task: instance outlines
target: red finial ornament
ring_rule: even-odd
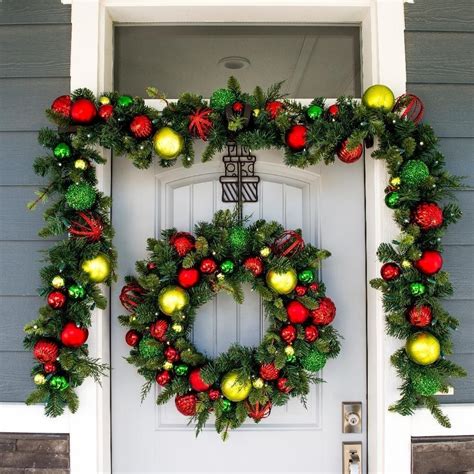
[[[68,231],[71,235],[78,237],[83,237],[87,239],[92,242],[96,242],[99,241],[102,235],[103,227],[101,220],[96,216],[89,212],[78,212],[79,219],[71,222]]]
[[[189,123],[188,127],[189,131],[192,135],[197,136],[202,140],[206,141],[208,137],[210,131],[213,125],[209,117],[212,112],[210,108],[203,107],[205,108],[198,108],[196,111],[189,115]]]
[[[245,403],[245,407],[247,411],[249,417],[253,419],[257,423],[263,419],[268,417],[271,412],[272,404],[269,400],[266,404],[261,404],[257,402],[253,405],[246,401]]]

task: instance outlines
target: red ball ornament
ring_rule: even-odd
[[[328,107],[328,115],[334,118],[338,116],[339,112],[339,105],[337,104],[332,104],[332,105]]]
[[[209,108],[204,107],[196,110],[193,114],[189,115],[189,122],[188,129],[192,136],[198,136],[202,140],[206,141],[213,124],[210,119],[210,115],[213,111]]]
[[[305,322],[309,315],[309,310],[301,303],[299,301],[293,300],[286,307],[288,319],[291,322],[296,324],[300,322],[300,324]]]
[[[215,261],[211,258],[206,258],[201,261],[200,266],[200,271],[205,274],[209,274],[214,273],[217,269],[217,265]]]
[[[302,150],[306,147],[307,142],[306,137],[307,139],[307,128],[303,125],[293,125],[287,132],[285,138],[285,142],[288,147],[294,152],[298,152]]]
[[[162,342],[166,341],[166,333],[168,329],[168,325],[167,321],[163,320],[158,320],[151,324],[150,329],[150,333],[152,337]]]
[[[433,203],[420,203],[416,208],[413,213],[413,220],[421,229],[425,231],[437,228],[441,226],[443,222],[443,211],[437,204]]]
[[[415,267],[421,272],[427,275],[431,275],[436,273],[440,271],[443,264],[443,260],[441,255],[439,251],[433,250],[425,250],[422,254],[421,258],[414,263]]]
[[[152,262],[148,262],[146,266],[146,267],[148,271],[152,271],[156,269],[157,267],[156,263]]]
[[[189,377],[189,382],[193,390],[200,392],[207,391],[210,387],[211,386],[208,384],[202,379],[201,374],[201,368],[195,368],[190,372]]]
[[[194,286],[199,282],[200,278],[200,274],[198,270],[194,268],[181,268],[178,273],[178,282],[181,287],[186,288],[190,288]]]
[[[77,348],[83,345],[86,341],[88,337],[88,328],[79,327],[73,322],[71,321],[65,324],[61,332],[60,337],[62,344],[67,347]]]
[[[44,364],[49,362],[53,362],[57,359],[59,352],[58,345],[54,342],[49,340],[43,339],[39,339],[34,346],[33,350],[33,354],[36,359],[40,362]]]
[[[308,325],[310,326],[305,327],[305,335],[304,337],[306,342],[313,342],[318,338],[319,334],[317,327],[313,325]]]
[[[130,124],[130,130],[135,138],[145,139],[152,135],[153,128],[151,120],[145,115],[138,115],[133,118]]]
[[[244,261],[243,265],[246,269],[250,271],[254,277],[257,277],[262,274],[264,268],[262,260],[258,257],[249,257]]]
[[[101,105],[98,110],[98,116],[104,121],[108,121],[113,115],[114,109],[113,105],[109,104],[104,104],[106,105]]]
[[[292,388],[287,385],[288,381],[288,379],[284,377],[282,377],[277,380],[277,386],[278,390],[284,393],[290,393],[292,389]]]
[[[244,109],[244,104],[241,102],[235,102],[232,106],[232,108],[233,112],[237,113],[241,113]]]
[[[88,124],[92,122],[96,116],[97,112],[95,104],[90,100],[85,98],[81,98],[72,103],[71,110],[71,117],[74,122],[81,124]]]
[[[304,296],[307,292],[307,288],[305,286],[301,285],[297,285],[295,288],[295,292],[297,295],[298,296]]]
[[[279,377],[279,372],[281,371],[275,367],[274,363],[264,363],[266,364],[262,364],[259,371],[261,378],[268,381],[275,380]]]
[[[177,395],[175,399],[175,404],[178,411],[182,414],[186,416],[195,416],[197,409],[197,399],[196,395],[192,394],[185,395]]]
[[[400,267],[396,264],[391,262],[383,264],[380,271],[380,273],[382,278],[386,281],[391,281],[396,279],[400,276],[401,272],[401,271]]]
[[[271,119],[274,119],[283,111],[284,107],[284,103],[280,101],[271,101],[266,104],[265,109]]]
[[[420,327],[425,327],[431,324],[432,318],[432,311],[430,306],[424,305],[419,306],[414,306],[409,309],[408,316],[409,321],[413,326]]]
[[[83,211],[77,213],[78,219],[70,222],[70,226],[68,232],[72,235],[76,237],[83,237],[92,242],[96,242],[99,241],[102,235],[103,225],[100,218],[92,213],[88,212],[81,212]]]
[[[334,320],[336,313],[336,308],[334,303],[329,297],[324,297],[319,300],[319,307],[311,311],[311,317],[315,325],[326,325],[330,324]]]
[[[65,304],[67,299],[65,294],[59,291],[53,291],[48,294],[47,301],[48,305],[53,309],[58,309],[62,308]]]
[[[69,118],[70,117],[72,101],[70,95],[63,95],[56,98],[53,102],[51,106],[51,110],[60,115],[64,117]]]
[[[416,124],[417,124],[422,120],[424,113],[424,107],[423,103],[420,98],[412,94],[404,94],[398,98],[392,110],[399,114],[400,118],[410,120]]]
[[[287,344],[291,344],[296,338],[297,332],[295,326],[291,325],[286,325],[288,326],[283,327],[280,332],[281,339],[287,343]]]
[[[363,153],[363,144],[361,143],[357,145],[357,147],[351,150],[348,149],[348,139],[346,138],[340,146],[337,151],[337,155],[340,160],[345,163],[349,164],[355,162],[360,159]]]
[[[168,384],[171,380],[171,377],[169,372],[165,370],[156,374],[155,380],[160,386],[164,386]]]
[[[130,282],[123,287],[119,296],[119,299],[123,307],[129,312],[133,312],[136,307],[143,302],[143,295],[147,292],[138,283],[134,282]]]
[[[130,329],[126,334],[125,336],[125,340],[128,345],[132,347],[136,347],[140,341],[141,337],[139,333],[135,330],[134,329]]]
[[[55,373],[57,369],[57,365],[53,362],[48,362],[44,364],[43,369],[45,373],[50,374]]]
[[[170,243],[174,248],[180,257],[184,257],[184,256],[195,248],[195,242],[194,238],[190,233],[184,232],[179,232],[174,235],[170,238]]]
[[[210,400],[215,401],[219,399],[220,397],[220,391],[217,389],[210,389],[208,393],[209,397]]]
[[[180,360],[180,355],[178,351],[173,347],[170,346],[166,348],[164,352],[164,355],[167,361],[172,362],[176,362]]]
[[[298,253],[303,250],[305,245],[304,241],[302,237],[298,232],[291,230],[285,230],[282,235],[277,238],[271,246],[273,253],[277,255],[290,257]]]
[[[314,282],[309,285],[309,290],[314,293],[317,293],[319,289],[319,284]]]

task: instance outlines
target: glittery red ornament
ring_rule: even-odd
[[[58,309],[62,308],[65,304],[67,299],[65,294],[59,291],[53,291],[48,294],[47,301],[48,305],[53,309]]]
[[[182,268],[178,271],[178,275],[177,277],[179,285],[184,288],[190,288],[194,286],[199,282],[200,278],[200,274],[198,270],[194,268]]]
[[[158,320],[156,321],[150,325],[150,333],[152,337],[162,342],[166,341],[166,333],[168,329],[168,325],[167,321],[163,320]]]
[[[326,325],[330,324],[334,320],[336,313],[336,308],[334,303],[329,297],[324,297],[319,300],[319,307],[311,311],[311,317],[314,324],[319,325]]]
[[[301,302],[294,300],[288,304],[286,308],[288,320],[293,323],[300,323],[300,324],[305,322],[309,315],[309,310]]]
[[[152,271],[156,269],[157,267],[156,263],[152,262],[148,262],[146,266],[146,267],[148,271]]]
[[[357,147],[351,150],[348,149],[348,139],[345,139],[337,150],[337,155],[340,160],[345,163],[349,164],[355,162],[360,159],[363,153],[363,144],[361,143],[358,144]]]
[[[189,377],[189,382],[193,390],[197,391],[198,392],[207,391],[210,387],[210,385],[208,384],[202,379],[201,374],[201,368],[195,368],[190,372]]]
[[[179,232],[174,235],[170,238],[170,243],[174,248],[180,257],[184,257],[184,256],[195,248],[195,242],[194,238],[190,233],[184,232]]]
[[[133,347],[137,346],[140,341],[141,337],[139,333],[135,330],[134,329],[130,329],[126,334],[125,336],[125,340],[128,345],[132,347]]]
[[[288,386],[288,379],[284,377],[282,377],[277,380],[277,386],[278,390],[284,393],[290,393],[292,389],[292,387]]]
[[[180,361],[180,355],[178,351],[173,347],[170,346],[165,349],[164,354],[165,358],[170,362],[177,362],[179,359]]]
[[[134,282],[129,282],[123,287],[119,296],[119,299],[123,307],[129,312],[133,312],[136,307],[143,302],[143,296],[146,292],[145,289],[141,287],[138,283]]]
[[[304,337],[306,342],[313,342],[318,338],[319,334],[319,332],[316,326],[312,325],[308,325],[305,329],[305,335]]]
[[[339,105],[337,104],[332,104],[332,105],[328,107],[328,115],[334,118],[338,116],[339,112]]]
[[[249,257],[244,261],[243,265],[246,269],[250,271],[254,277],[257,277],[262,274],[264,268],[262,260],[258,257]]]
[[[143,139],[147,138],[151,135],[153,130],[153,126],[151,121],[148,116],[144,115],[138,115],[133,118],[131,122],[129,127],[131,131],[135,138]]]
[[[53,102],[51,106],[51,110],[58,114],[62,115],[64,117],[68,118],[70,117],[72,101],[70,95],[63,95],[56,98]]]
[[[92,242],[96,242],[99,241],[102,235],[103,227],[102,223],[99,217],[89,212],[78,212],[77,216],[78,216],[77,220],[70,221],[70,226],[68,232],[72,235],[76,237],[83,237]]]
[[[210,400],[215,401],[219,399],[220,395],[220,390],[216,389],[210,389],[208,393],[209,397]]]
[[[430,306],[424,305],[419,306],[414,306],[409,309],[408,316],[409,321],[413,326],[420,327],[425,327],[431,324],[432,318],[432,311]]]
[[[97,114],[97,110],[95,104],[91,100],[84,98],[80,98],[73,102],[71,109],[71,117],[74,122],[81,124],[88,124],[92,122]]]
[[[165,370],[156,374],[155,380],[160,386],[164,386],[168,384],[171,380],[171,377],[169,372]]]
[[[440,271],[443,264],[443,260],[441,255],[439,251],[433,250],[425,250],[422,254],[421,258],[414,262],[415,267],[421,272],[427,275],[431,275],[436,273]]]
[[[104,104],[106,105],[101,105],[98,110],[98,115],[103,121],[107,121],[112,117],[114,112],[114,108],[113,105],[109,104]]]
[[[262,364],[259,371],[261,378],[268,381],[272,380],[276,380],[279,376],[279,371],[280,370],[275,367],[274,363],[264,363],[266,364]]]
[[[268,417],[271,412],[272,405],[271,401],[266,402],[265,404],[261,404],[257,402],[253,405],[248,401],[245,402],[245,407],[247,411],[248,416],[253,419],[257,423],[263,419]]]
[[[415,95],[406,93],[397,98],[396,102],[392,110],[394,112],[399,114],[400,118],[410,120],[416,124],[422,120],[424,113],[424,107],[423,103],[420,98]]]
[[[319,284],[314,282],[309,285],[309,290],[314,293],[317,293],[319,289]]]
[[[383,264],[380,271],[380,273],[382,278],[386,281],[391,281],[396,279],[400,276],[401,272],[401,271],[400,267],[396,264],[392,262],[391,262]]]
[[[206,141],[213,124],[210,119],[210,115],[213,111],[209,108],[204,107],[198,109],[189,116],[189,122],[188,129],[192,136],[198,136],[202,140]]]
[[[290,127],[285,136],[285,143],[292,151],[297,152],[302,151],[306,146],[307,142],[306,137],[307,139],[307,128],[303,125],[296,124]]]
[[[282,328],[280,332],[281,339],[287,343],[287,344],[291,344],[296,338],[297,331],[296,330],[295,326],[291,325],[287,325]]]
[[[241,113],[244,109],[244,104],[241,102],[235,102],[232,106],[232,108],[233,112],[237,113]]]
[[[217,263],[211,258],[206,258],[201,261],[200,266],[200,271],[205,274],[209,274],[214,273],[217,269]]]
[[[48,362],[44,364],[43,369],[45,373],[50,374],[55,373],[57,369],[57,365],[53,362]]]
[[[175,404],[178,411],[182,414],[186,416],[195,416],[197,409],[197,399],[196,395],[192,394],[185,395],[177,395],[175,399]]]
[[[290,257],[298,253],[304,249],[305,244],[303,239],[301,235],[295,231],[291,230],[285,230],[274,242],[271,247],[274,254],[281,256],[285,256]]]
[[[266,104],[265,109],[271,119],[274,119],[283,111],[284,107],[284,103],[280,101],[271,101]]]
[[[443,222],[443,211],[437,204],[433,203],[420,203],[416,208],[413,213],[413,220],[421,229],[425,231],[437,228],[441,226]]]
[[[301,285],[297,285],[294,290],[298,297],[299,296],[304,296],[307,292],[307,288],[305,286]]]
[[[41,339],[35,343],[33,350],[33,354],[36,359],[40,362],[44,364],[49,362],[53,362],[57,359],[59,352],[58,346],[55,342],[45,339]]]
[[[67,347],[77,348],[83,345],[86,341],[88,337],[88,328],[79,327],[73,322],[70,321],[65,324],[61,332],[60,337],[62,344]]]

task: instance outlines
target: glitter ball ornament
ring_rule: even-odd
[[[149,336],[144,336],[140,341],[138,345],[138,349],[141,356],[147,359],[150,359],[159,356],[161,353],[160,347],[154,339]]]
[[[73,348],[77,348],[83,345],[87,341],[88,335],[88,329],[78,326],[73,322],[70,321],[65,324],[61,332],[60,337],[61,341],[64,346]]]
[[[266,363],[261,365],[259,372],[261,378],[268,381],[275,380],[279,377],[280,370],[275,367],[274,363]]]
[[[75,123],[82,124],[88,124],[92,122],[95,118],[97,114],[97,110],[95,104],[91,100],[84,98],[80,98],[73,102],[71,106],[71,113],[70,111],[71,118]]]
[[[72,284],[68,289],[68,295],[74,299],[80,299],[84,297],[85,295],[85,290],[81,285],[77,284]]]
[[[101,119],[106,122],[107,121],[113,116],[114,111],[114,107],[110,104],[105,104],[107,105],[101,105],[98,110],[98,114]]]
[[[394,177],[390,179],[390,185],[396,188],[400,187],[401,181],[400,177]]]
[[[386,281],[391,281],[396,279],[400,276],[401,272],[400,267],[396,264],[392,262],[391,262],[383,264],[380,271],[380,273],[382,278]]]
[[[173,315],[173,313],[183,310],[187,306],[189,302],[189,296],[186,291],[182,288],[178,286],[168,286],[161,290],[158,298],[158,302],[160,310],[165,314],[169,316]]]
[[[52,362],[48,362],[44,364],[43,369],[45,373],[50,374],[54,373],[57,371],[57,367],[56,363]]]
[[[258,377],[252,381],[252,386],[256,389],[260,389],[264,387],[264,381],[262,378]]]
[[[313,342],[318,338],[319,334],[317,327],[313,325],[308,325],[310,326],[305,327],[304,334],[304,338],[306,342]]]
[[[140,341],[141,337],[139,333],[135,330],[134,329],[130,329],[126,334],[125,336],[125,340],[128,346],[134,347],[138,345]]]
[[[308,118],[312,119],[310,120],[315,120],[320,117],[323,113],[323,108],[318,105],[314,104],[309,106],[306,113],[307,113]]]
[[[214,389],[210,389],[208,393],[209,398],[211,401],[215,401],[219,399],[221,394],[220,390],[216,389],[212,388]]]
[[[297,152],[302,151],[306,147],[307,141],[307,129],[304,125],[296,124],[297,125],[292,125],[285,135],[285,143],[292,151]]]
[[[305,322],[309,315],[309,310],[301,302],[294,300],[288,304],[286,308],[288,320],[292,323],[296,324],[300,324]]]
[[[313,270],[309,269],[306,269],[298,273],[298,280],[302,283],[307,284],[311,283],[314,279],[314,274]]]
[[[127,95],[121,95],[117,100],[117,105],[124,108],[130,107],[133,103],[133,99],[131,96]]]
[[[270,118],[274,120],[284,109],[284,103],[280,101],[271,101],[266,104],[265,109],[268,114]]]
[[[35,384],[36,385],[41,386],[39,385],[44,385],[46,382],[46,377],[42,374],[38,373],[34,376],[33,380]]]
[[[164,350],[164,355],[167,361],[172,362],[176,362],[180,360],[180,355],[178,350],[171,346],[169,346]]]
[[[96,192],[93,186],[87,183],[71,184],[67,190],[65,196],[66,201],[69,207],[73,209],[83,211],[91,208],[95,202],[96,198]]]
[[[203,380],[201,374],[201,368],[195,368],[190,372],[189,377],[189,382],[193,390],[197,391],[198,392],[207,391],[210,387],[210,385]]]
[[[408,314],[408,319],[411,325],[418,327],[425,327],[430,325],[432,320],[432,311],[430,306],[426,305],[422,305],[420,306],[414,306],[409,309]]]
[[[168,329],[168,322],[164,320],[157,320],[150,325],[150,333],[152,337],[162,342],[166,341],[166,333]]]
[[[221,271],[225,274],[229,274],[233,272],[235,267],[234,263],[230,260],[225,260],[221,263],[220,267]]]
[[[208,136],[213,124],[210,118],[212,111],[210,108],[204,107],[202,108],[198,108],[196,111],[189,115],[189,122],[188,129],[191,135],[199,137],[202,140],[207,140]]]
[[[443,259],[439,251],[433,250],[424,250],[420,259],[414,262],[414,266],[421,272],[427,275],[432,275],[440,271],[442,267],[443,263]]]
[[[411,268],[412,267],[412,263],[408,260],[403,260],[401,263],[402,268],[407,269]]]
[[[384,199],[386,205],[391,209],[395,209],[398,207],[400,200],[400,195],[398,191],[394,191],[387,193]]]
[[[400,174],[401,179],[402,183],[411,186],[417,186],[423,183],[429,176],[429,170],[427,166],[423,161],[419,160],[409,160],[403,167]]]
[[[367,108],[374,109],[379,109],[385,112],[391,111],[394,106],[395,102],[395,98],[393,92],[385,85],[378,84],[370,87],[365,91],[362,98],[362,102]]]
[[[260,254],[263,258],[267,258],[271,253],[271,248],[269,247],[264,247],[260,250]]]
[[[86,160],[82,159],[78,159],[74,161],[74,168],[82,171],[86,170],[88,167],[88,163]]]
[[[81,265],[82,270],[87,274],[90,281],[94,283],[101,283],[107,280],[110,275],[111,271],[111,264],[109,259],[107,255],[100,253],[96,257],[89,259],[83,261]]]
[[[152,133],[153,129],[152,123],[148,116],[144,115],[138,115],[133,118],[131,122],[129,127],[134,137],[140,139],[144,139],[150,137]]]
[[[329,106],[327,111],[329,116],[334,118],[338,116],[339,114],[339,105],[337,104],[333,104]]]
[[[243,264],[244,268],[245,268],[251,272],[254,277],[257,277],[263,273],[263,269],[264,269],[262,260],[258,257],[250,257],[245,260]]]
[[[291,269],[285,272],[281,273],[271,270],[267,273],[266,278],[266,282],[268,286],[278,294],[288,294],[293,291],[297,284],[297,277],[295,271]]]
[[[291,325],[287,325],[282,328],[280,332],[281,339],[287,343],[287,344],[291,344],[296,338],[297,332],[295,326]]]
[[[180,364],[176,366],[174,370],[177,376],[184,376],[188,373],[189,369],[189,367],[185,364]]]
[[[319,325],[327,325],[332,323],[336,315],[336,307],[334,303],[329,297],[324,297],[319,300],[319,307],[310,311],[310,316],[312,319],[314,324]]]
[[[61,309],[66,303],[66,295],[63,293],[59,291],[53,291],[48,294],[47,301],[48,305],[53,309]]]
[[[231,248],[233,252],[240,253],[244,251],[248,243],[249,239],[249,232],[246,228],[238,226],[230,229],[229,236],[229,241]]]
[[[443,222],[443,211],[437,204],[433,203],[420,203],[415,209],[413,213],[413,219],[414,223],[418,225],[421,229],[425,231],[437,228],[441,226]]]
[[[50,379],[49,383],[50,387],[54,390],[58,391],[62,391],[66,390],[69,386],[68,382],[64,376],[54,376]]]
[[[345,139],[337,150],[337,155],[340,160],[345,163],[349,164],[358,161],[361,157],[363,153],[363,144],[359,143],[355,148],[349,150],[348,147],[349,139]]]
[[[59,350],[58,346],[55,342],[45,339],[41,339],[35,343],[33,350],[33,354],[36,359],[43,364],[56,361],[59,354]]]
[[[194,268],[181,268],[178,272],[177,278],[179,285],[185,288],[190,288],[194,286],[199,282],[200,278],[200,274],[198,270]]]
[[[200,271],[205,274],[209,274],[214,273],[217,269],[217,264],[214,259],[210,258],[206,258],[201,261],[200,266]]]
[[[153,139],[153,146],[156,153],[160,157],[165,160],[172,160],[176,158],[182,152],[184,145],[184,139],[180,134],[169,127],[163,127],[154,134]]]
[[[63,95],[56,98],[51,105],[51,110],[60,115],[64,117],[69,118],[70,117],[72,101],[70,95]]]
[[[179,232],[175,234],[170,238],[170,245],[173,247],[180,257],[184,257],[184,256],[195,248],[195,241],[194,237],[190,234],[186,232]]]
[[[415,282],[410,284],[410,293],[414,296],[420,296],[424,294],[426,290],[426,288],[424,284],[420,282]]]
[[[278,390],[284,393],[290,393],[292,389],[288,384],[288,379],[284,377],[282,377],[277,380],[277,386]]]
[[[305,286],[301,285],[297,285],[294,290],[297,296],[303,296],[307,293],[307,289]]]
[[[413,387],[418,394],[424,396],[433,396],[442,389],[442,385],[439,379],[426,374],[417,374],[413,376],[412,383]]]
[[[407,340],[405,347],[406,352],[409,358],[418,365],[424,365],[422,366],[430,365],[437,361],[440,356],[440,344],[437,338],[432,333],[421,331],[411,335]]]
[[[234,103],[236,98],[235,94],[232,90],[228,89],[221,88],[213,92],[210,99],[210,106],[211,108],[219,111],[223,111],[227,105]]]
[[[188,394],[186,395],[177,395],[175,399],[175,405],[178,411],[182,414],[186,416],[194,416],[197,411],[197,398],[195,394]]]
[[[59,275],[57,275],[52,279],[51,284],[55,289],[59,289],[64,287],[65,285],[65,281],[63,277]]]
[[[169,372],[165,370],[162,371],[157,373],[155,379],[159,386],[166,386],[171,380],[171,376]]]
[[[72,155],[72,151],[70,146],[66,143],[62,143],[64,142],[58,144],[54,147],[53,152],[54,156],[59,159],[70,158]]]
[[[242,379],[240,372],[236,370],[234,370],[225,374],[222,379],[221,385],[221,389],[222,393],[225,397],[231,401],[236,402],[242,401],[247,398],[250,393],[252,386],[250,378]]]
[[[322,369],[325,365],[327,360],[327,356],[321,352],[316,349],[312,349],[307,355],[303,357],[302,361],[302,365],[304,369],[312,372],[316,372]]]
[[[76,219],[70,222],[70,226],[68,232],[72,235],[76,237],[83,237],[92,242],[96,242],[99,241],[102,235],[103,227],[102,223],[99,217],[89,212],[79,212]]]

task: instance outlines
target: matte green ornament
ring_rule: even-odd
[[[236,98],[235,94],[232,90],[226,89],[218,89],[211,94],[210,103],[211,108],[220,111],[224,110],[226,106],[235,102]]]
[[[180,364],[175,367],[175,373],[179,376],[183,376],[187,374],[189,369],[190,368],[186,365],[184,364]]]
[[[232,402],[227,399],[223,398],[220,403],[221,403],[221,408],[223,412],[228,412],[231,410],[232,406]]]
[[[155,357],[161,354],[161,350],[159,345],[157,344],[156,340],[151,337],[143,337],[140,342],[138,347],[140,355],[145,358],[148,359]]]
[[[230,230],[229,236],[229,240],[231,247],[234,252],[240,252],[244,251],[248,243],[249,239],[249,233],[247,229],[243,227],[235,227]]]
[[[420,296],[424,294],[426,290],[426,288],[424,284],[419,282],[415,282],[410,284],[410,291],[413,296]]]
[[[307,115],[310,119],[314,120],[320,117],[323,113],[323,108],[318,105],[314,104],[312,105],[310,105],[307,110]]]
[[[77,284],[73,284],[68,288],[68,292],[70,296],[74,299],[79,299],[84,297],[85,295],[85,290],[82,286]]]
[[[430,376],[425,374],[418,374],[413,377],[412,383],[414,388],[417,393],[423,396],[432,396],[436,393],[441,389],[442,385],[439,379]]]
[[[426,164],[419,160],[409,160],[403,167],[400,175],[401,183],[410,186],[416,186],[422,184],[429,176],[429,170]]]
[[[123,95],[119,97],[117,101],[117,105],[123,107],[128,107],[132,105],[133,103],[133,99],[131,96],[127,95]]]
[[[315,349],[309,352],[302,360],[302,365],[304,369],[313,372],[317,372],[325,366],[327,360],[327,356],[323,353]]]
[[[385,197],[385,203],[390,209],[394,209],[398,207],[400,199],[400,195],[398,191],[393,191],[388,193]]]
[[[72,208],[76,210],[87,210],[91,208],[94,203],[96,199],[96,192],[93,186],[86,183],[79,183],[70,185],[66,192],[65,198],[68,205]]]
[[[298,273],[298,279],[301,283],[308,284],[314,281],[314,274],[312,270],[310,269],[306,269]]]
[[[49,382],[50,386],[53,390],[62,391],[66,390],[69,386],[68,382],[64,376],[53,376]]]
[[[71,157],[72,153],[71,147],[66,143],[60,143],[54,148],[53,153],[55,157],[60,159],[67,158]]]
[[[222,272],[225,274],[229,274],[233,272],[235,267],[234,262],[233,262],[230,260],[225,260],[221,265],[220,267]]]

